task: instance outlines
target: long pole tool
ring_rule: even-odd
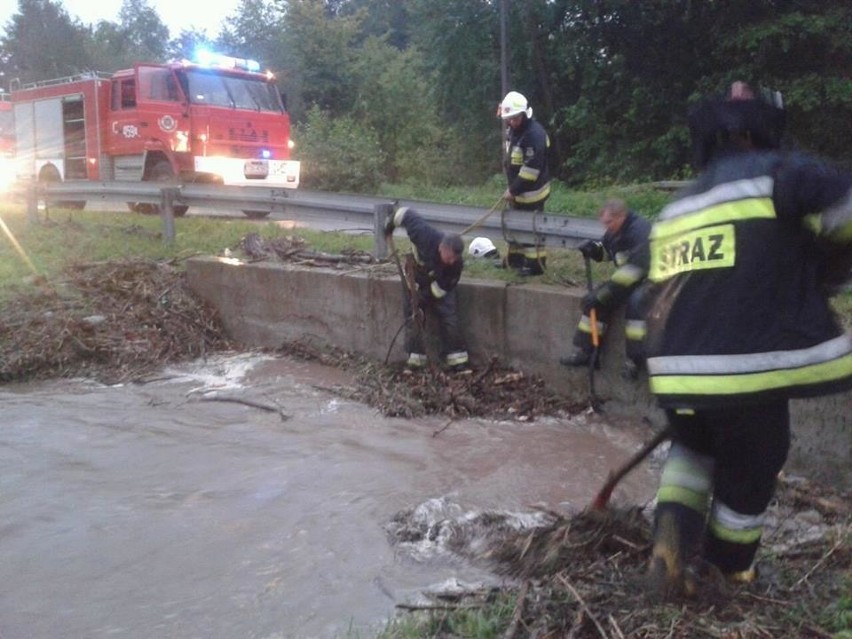
[[[595,372],[598,365],[600,341],[598,332],[597,317],[596,309],[593,307],[589,313],[591,335],[591,339],[593,348],[588,367],[589,371],[589,401],[591,409],[595,412],[603,412],[602,404],[597,395],[595,389]],[[588,293],[591,293],[594,288],[590,258],[584,255],[585,269]]]
[[[605,483],[601,489],[597,494],[591,505],[591,510],[604,510],[607,506],[613,491],[617,484],[655,449],[672,434],[671,428],[667,426],[658,432],[638,451],[624,464],[614,471],[611,471]]]

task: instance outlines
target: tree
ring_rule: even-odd
[[[88,34],[86,28],[77,21],[73,21],[61,5],[51,0],[18,0],[18,12],[7,23],[4,37],[0,41],[0,57],[6,78],[24,83],[74,74],[93,68],[85,44]]]
[[[169,31],[155,10],[149,5],[148,0],[124,0],[119,14],[120,25],[124,36],[127,40],[127,49],[131,56],[137,61],[160,62],[165,61],[169,39]]]

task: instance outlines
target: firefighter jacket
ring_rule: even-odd
[[[524,123],[516,129],[507,127],[507,148],[505,169],[509,190],[515,198],[516,203],[520,205],[534,205],[545,202],[550,193],[550,177],[548,163],[550,140],[542,125],[534,119],[525,118]]]
[[[444,264],[440,259],[439,246],[444,234],[431,226],[413,209],[402,207],[396,211],[393,217],[393,226],[404,227],[412,244],[413,254],[417,265],[415,276],[421,303],[441,299],[457,285],[463,268],[463,260],[461,256],[451,265]]]
[[[826,254],[821,245],[831,245],[847,258],[852,247],[852,177],[801,154],[763,151],[728,153],[715,159],[698,179],[662,211],[651,232],[649,278],[653,288],[646,345],[651,390],[663,408],[704,408],[771,399],[819,395],[852,387],[852,337],[839,326],[829,306],[825,285]]]
[[[610,309],[614,308],[626,301],[632,291],[643,282],[648,272],[650,256],[648,241],[651,225],[646,219],[631,211],[627,215],[619,231],[615,233],[605,233],[601,241],[602,249],[601,253],[605,253],[606,257],[614,263],[616,268],[610,279],[597,287],[594,292],[595,304]]]

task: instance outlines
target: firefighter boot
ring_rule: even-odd
[[[691,596],[695,594],[696,588],[694,577],[688,569],[688,563],[696,553],[703,530],[704,521],[702,515],[696,511],[675,503],[665,502],[658,505],[655,520],[653,546],[647,574],[652,596],[664,600],[680,596]]]

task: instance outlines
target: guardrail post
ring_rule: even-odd
[[[164,238],[166,242],[170,244],[174,242],[175,238],[174,213],[174,201],[178,194],[179,189],[175,187],[167,187],[161,189],[161,202],[160,206],[161,216],[163,220],[164,228]]]
[[[384,227],[387,219],[393,210],[393,204],[389,203],[380,203],[374,205],[374,226],[375,238],[374,247],[375,245],[374,256],[377,259],[385,259],[388,255],[388,247],[384,233]]]
[[[32,225],[37,224],[39,220],[38,217],[38,183],[34,180],[26,187],[26,196],[27,216],[28,224]]]

